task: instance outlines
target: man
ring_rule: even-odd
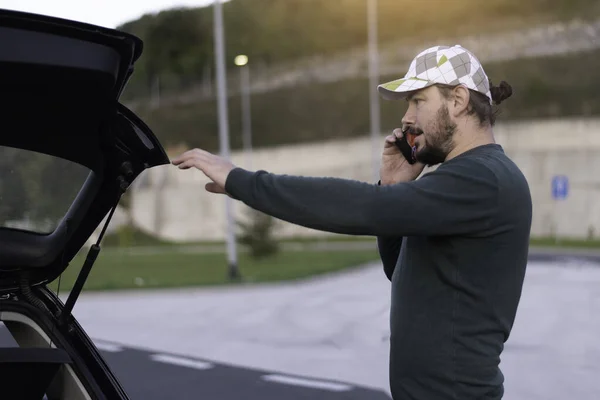
[[[416,399],[428,400],[445,399],[502,399],[504,378],[499,366],[501,352],[511,330],[520,298],[527,260],[532,208],[529,186],[522,173],[495,142],[492,128],[496,119],[491,107],[511,95],[510,86],[491,87],[482,66],[474,55],[460,46],[435,46],[418,54],[402,79],[380,85],[378,90],[385,99],[407,99],[408,109],[402,120],[402,127],[386,138],[379,183],[371,184],[342,179],[298,177],[246,171],[219,157],[198,149],[188,151],[172,162],[183,169],[196,167],[213,181],[205,185],[209,192],[227,194],[262,212],[295,224],[336,233],[376,236],[385,272],[392,283],[390,357],[390,382],[392,395],[395,400]],[[417,163],[409,164],[393,143],[404,135],[411,135]],[[426,165],[438,165],[437,169],[418,178]]]

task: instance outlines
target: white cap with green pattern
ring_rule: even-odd
[[[452,46],[434,46],[423,51],[416,56],[411,63],[408,71],[403,78],[379,85],[378,90],[383,99],[392,100],[405,98],[411,92],[436,84],[456,85],[463,84],[468,88],[486,95],[492,104],[492,96],[490,91],[488,78],[480,62],[471,52],[459,45]]]

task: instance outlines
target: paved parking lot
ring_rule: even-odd
[[[220,288],[118,293],[84,294],[73,312],[93,338],[139,349],[164,352],[250,369],[257,369],[313,379],[345,383],[388,393],[388,348],[389,284],[377,263],[349,273],[332,275],[322,279],[282,285],[264,285],[239,288]],[[521,303],[514,329],[505,349],[501,366],[506,378],[505,398],[519,400],[596,399],[600,386],[600,265],[574,259],[530,261]]]

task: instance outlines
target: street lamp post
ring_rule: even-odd
[[[230,159],[229,131],[227,105],[227,94],[225,64],[223,22],[221,0],[214,0],[214,40],[217,83],[217,94],[220,152],[223,158]],[[233,228],[232,205],[232,199],[228,196],[224,196],[226,215],[226,219],[228,267],[229,278],[233,280],[240,277],[237,259],[236,243]]]
[[[247,169],[252,170],[252,141],[251,118],[250,93],[249,80],[250,79],[249,74],[248,57],[245,55],[238,55],[235,59],[235,64],[240,67],[240,88],[242,103],[241,102],[242,114],[242,138],[245,157],[245,164]]]
[[[377,86],[379,78],[379,66],[377,42],[378,42],[377,35],[377,0],[367,0],[368,28],[368,42],[369,74],[370,115],[371,125],[372,164],[373,181],[376,182],[379,180],[379,165],[381,153],[381,144],[379,138],[381,128],[380,125],[380,110],[379,97],[377,91]]]

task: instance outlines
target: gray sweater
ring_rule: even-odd
[[[532,203],[527,181],[519,169],[505,154],[501,146],[492,144],[475,148],[441,164],[438,168],[415,181],[386,186],[336,178],[317,178],[270,174],[264,171],[250,172],[236,167],[226,181],[226,190],[233,197],[256,209],[285,221],[315,229],[344,234],[377,236],[379,251],[386,276],[391,280],[392,290],[390,317],[390,385],[394,399],[461,399],[501,399],[504,377],[499,369],[500,355],[511,330],[520,298],[527,260],[532,213]]]

